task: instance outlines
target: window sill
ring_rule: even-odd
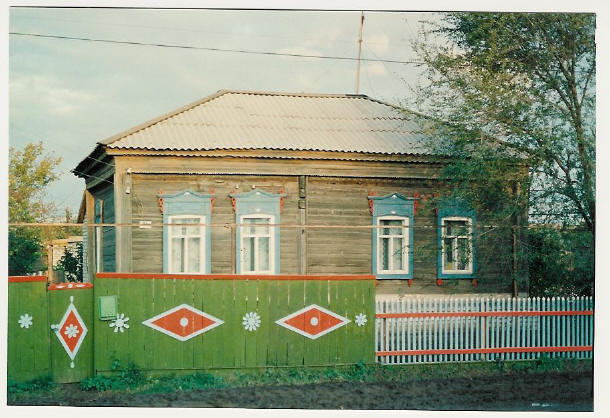
[[[392,274],[379,274],[379,273],[374,276],[379,280],[389,279],[392,280],[408,280],[413,279],[413,274],[406,273]]]
[[[472,273],[438,273],[437,278],[442,280],[457,279],[473,279],[477,277],[476,274]]]

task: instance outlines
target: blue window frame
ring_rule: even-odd
[[[236,229],[236,274],[280,274],[280,228],[271,225],[280,223],[281,200],[286,194],[273,194],[260,189],[254,189],[246,193],[229,195],[235,200],[236,223],[244,225]]]
[[[163,273],[200,274],[211,274],[211,259],[210,230],[209,225],[211,217],[211,199],[215,196],[210,194],[202,194],[188,190],[177,193],[157,195],[163,199]]]
[[[396,193],[383,196],[367,196],[373,204],[373,225],[377,227],[372,229],[372,272],[378,279],[413,279],[413,273],[413,227],[413,200]]]
[[[445,279],[456,279],[463,278],[470,279],[476,277],[477,265],[475,240],[476,220],[475,212],[460,201],[451,199],[439,202],[437,223],[438,231],[437,245],[438,247],[437,266],[438,278]]]

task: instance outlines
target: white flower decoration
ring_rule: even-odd
[[[33,317],[26,313],[26,314],[20,316],[20,318],[18,322],[21,328],[29,328],[32,324],[33,326]]]
[[[125,329],[129,329],[130,325],[126,323],[128,322],[130,318],[125,316],[124,312],[123,314],[118,314],[118,315],[114,322],[109,323],[109,327],[114,327],[114,332],[116,333],[120,330],[121,333],[123,333]]]
[[[254,331],[260,327],[261,321],[260,316],[255,312],[249,312],[244,315],[242,323],[245,329],[249,331]]]
[[[74,325],[75,324],[70,324],[66,329],[64,332],[64,334],[66,334],[68,338],[75,338],[80,331],[79,332],[78,326]]]
[[[356,325],[360,327],[364,326],[366,324],[367,320],[367,318],[365,314],[364,313],[360,313],[356,316],[355,321]]]

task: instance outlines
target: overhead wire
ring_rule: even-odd
[[[184,49],[201,50],[217,52],[239,53],[256,55],[279,56],[302,58],[337,60],[358,61],[357,57],[340,56],[320,55],[289,53],[284,53],[268,51],[260,51],[237,49],[207,47],[203,47],[190,45],[181,45],[156,43],[104,39],[68,36],[31,33],[21,32],[9,32],[9,35],[24,36],[55,39],[70,40],[104,43],[143,46]],[[360,61],[369,62],[377,62],[420,65],[423,62],[411,61],[405,61],[390,59],[385,59],[361,58]]]

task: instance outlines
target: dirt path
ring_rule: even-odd
[[[151,394],[112,393],[83,392],[77,389],[66,391],[64,399],[50,398],[38,398],[37,405],[111,406],[183,407],[210,407],[328,409],[417,409],[440,410],[491,410],[592,411],[592,373],[528,374],[508,376],[491,376],[474,379],[463,378],[455,379],[438,379],[413,382],[392,382],[374,383],[352,382],[327,383],[286,386],[263,386]]]

